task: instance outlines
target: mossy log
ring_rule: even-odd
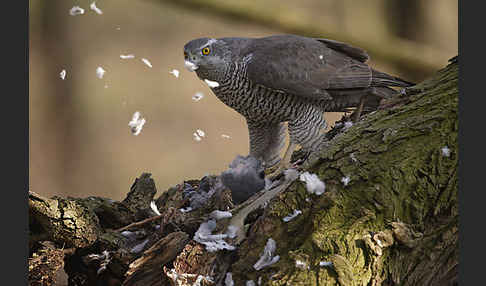
[[[323,195],[309,194],[303,181],[284,179],[273,188],[259,192],[247,201],[235,207],[231,199],[231,191],[222,186],[218,176],[208,176],[198,180],[186,181],[170,189],[155,200],[155,183],[148,173],[142,174],[135,182],[125,200],[119,202],[103,198],[44,198],[34,193],[29,194],[30,236],[29,278],[31,285],[55,285],[62,268],[71,285],[225,285],[226,272],[231,272],[235,285],[245,285],[250,279],[259,285],[456,285],[458,272],[458,223],[457,186],[458,150],[457,143],[458,121],[458,74],[457,57],[430,79],[406,90],[406,94],[382,103],[381,109],[366,115],[351,127],[337,126],[329,132],[327,146],[321,152],[312,154],[301,168],[317,175],[326,184]],[[229,224],[239,226],[238,237],[225,239],[237,249],[211,252],[193,238],[201,223],[209,221],[213,210],[231,211],[232,218],[219,219],[213,233],[225,233]],[[281,257],[274,263],[258,270],[254,267],[270,237],[277,243],[274,255]],[[194,206],[187,193],[204,193],[197,209],[188,212],[188,205]],[[301,212],[288,222],[282,219],[297,210]],[[157,211],[149,206],[154,200]]]

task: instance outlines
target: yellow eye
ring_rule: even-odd
[[[208,55],[210,53],[210,49],[207,47],[206,47],[202,49],[202,54],[204,55]]]

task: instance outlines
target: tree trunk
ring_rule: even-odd
[[[250,279],[257,285],[456,285],[458,270],[458,221],[457,188],[458,149],[457,144],[458,120],[458,65],[455,57],[449,65],[425,82],[406,90],[406,94],[383,103],[382,109],[367,115],[351,127],[336,127],[328,133],[327,149],[311,155],[303,170],[316,174],[326,184],[323,195],[309,194],[303,181],[286,178],[284,182],[261,192],[233,209],[229,190],[220,184],[218,175],[185,182],[169,190],[155,200],[160,216],[150,210],[149,203],[154,194],[155,186],[149,174],[143,174],[133,185],[128,197],[144,199],[118,202],[99,198],[73,199],[44,199],[32,193],[30,197],[31,231],[31,253],[37,253],[29,258],[31,285],[35,284],[36,271],[59,270],[59,261],[53,266],[41,268],[39,255],[43,255],[42,240],[54,241],[60,250],[64,243],[73,249],[66,252],[65,268],[71,285],[135,285],[142,280],[146,285],[225,285],[226,272],[231,272],[234,285],[244,285]],[[218,219],[213,234],[221,233],[228,244],[236,246],[235,250],[209,251],[194,239],[198,227],[212,217],[212,210],[230,210],[233,217]],[[280,256],[278,261],[258,270],[254,267],[270,238],[276,242],[276,249],[270,256]],[[236,238],[226,234],[228,224],[240,225],[240,232]],[[76,232],[78,225],[90,225],[90,232]],[[282,219],[297,210],[302,212],[288,222]],[[195,206],[195,193],[198,199],[198,208],[189,212],[188,206]],[[62,230],[63,224],[72,229]],[[81,211],[72,211],[78,205]]]

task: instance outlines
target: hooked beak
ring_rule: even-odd
[[[194,63],[187,60],[186,59],[184,64],[185,68],[191,72],[197,70],[199,67],[195,64]]]

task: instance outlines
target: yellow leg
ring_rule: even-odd
[[[281,161],[275,167],[265,171],[266,175],[267,178],[271,179],[271,180],[276,178],[282,172],[290,167],[290,162],[291,156],[293,152],[296,148],[297,144],[293,143],[290,143]]]
[[[355,123],[358,121],[363,110],[365,100],[365,96],[363,96],[360,100],[359,107],[358,105],[357,109],[354,114],[352,122],[353,121]]]

